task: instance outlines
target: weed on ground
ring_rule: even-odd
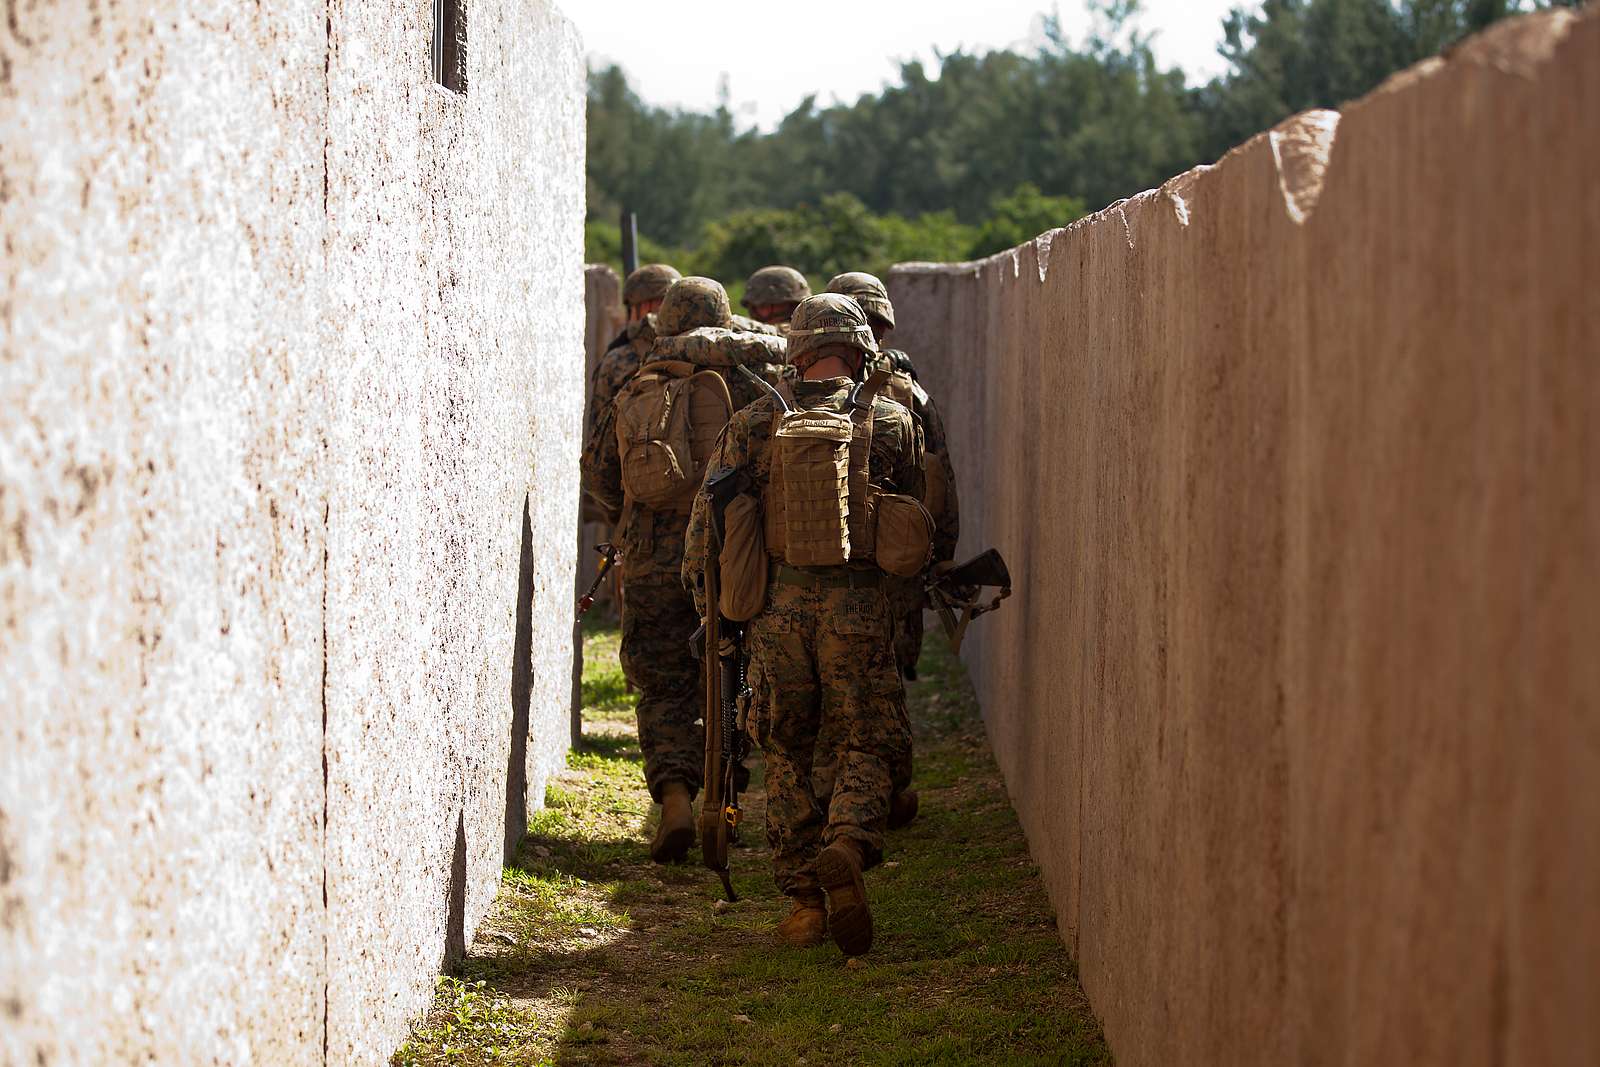
[[[758,755],[753,759],[743,844],[731,857],[738,903],[725,902],[716,876],[695,865],[663,867],[650,863],[645,850],[658,816],[644,787],[631,696],[617,664],[617,631],[594,624],[585,631],[584,743],[551,786],[460,975],[441,979],[435,1006],[392,1061],[396,1065],[487,1064],[754,1065],[1107,1064],[1112,1061],[1056,929],[1054,917],[989,751],[966,673],[936,633],[926,640],[921,679],[908,687],[916,737],[920,815],[912,825],[891,835],[885,863],[867,875],[877,934],[871,954],[848,962],[833,945],[799,951],[776,944],[770,930],[788,911],[771,878]]]

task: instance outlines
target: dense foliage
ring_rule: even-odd
[[[895,261],[965,259],[999,251],[1218,156],[1249,136],[1300,110],[1339,104],[1367,92],[1388,75],[1511,13],[1551,6],[1578,6],[1579,0],[1265,0],[1258,10],[1235,9],[1218,28],[1228,73],[1203,85],[1189,86],[1181,70],[1161,69],[1139,24],[1137,0],[1090,0],[1095,27],[1081,44],[1067,40],[1055,18],[1045,19],[1045,45],[1036,53],[945,54],[934,77],[918,61],[902,65],[899,83],[850,104],[822,108],[808,98],[769,133],[737,129],[727,106],[705,115],[654,108],[637,97],[617,67],[591,71],[589,96],[590,260],[620,263],[617,213],[624,203],[638,212],[647,256],[732,281],[772,261],[790,263],[821,279],[846,268],[881,271]]]

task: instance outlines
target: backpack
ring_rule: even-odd
[[[727,384],[719,373],[678,361],[659,361],[645,364],[622,389],[615,399],[616,425],[624,493],[628,501],[649,510],[688,513],[717,440],[733,411]]]

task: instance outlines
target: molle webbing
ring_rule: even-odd
[[[825,408],[775,414],[768,483],[764,499],[766,549],[772,557],[797,566],[830,566],[873,559],[873,536],[869,481],[874,399],[883,380],[876,374],[851,391],[846,414]]]
[[[782,468],[776,496],[781,500],[784,534],[784,558],[792,564],[807,566],[842,565],[849,557],[851,544],[847,515],[849,509],[851,420],[840,414],[824,410],[802,410],[781,415],[773,443]]]

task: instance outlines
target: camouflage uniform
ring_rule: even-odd
[[[704,738],[700,721],[702,673],[689,644],[700,618],[680,579],[687,516],[678,511],[653,511],[626,501],[616,431],[615,396],[641,366],[648,363],[656,337],[673,337],[700,326],[730,326],[732,321],[726,293],[709,279],[688,278],[674,284],[657,314],[626,345],[610,350],[596,374],[595,395],[605,397],[583,455],[583,471],[590,494],[616,521],[615,540],[622,552],[622,632],[620,658],[625,676],[639,694],[636,713],[647,784],[658,802],[665,782],[682,781],[693,796],[702,784]],[[725,374],[735,405],[751,401],[759,389],[740,374]]]
[[[620,498],[620,483],[613,494],[592,484],[589,472],[596,469],[603,426],[616,395],[634,373],[654,342],[656,326],[654,314],[629,322],[611,343],[596,365],[589,385],[584,424],[582,463],[585,511],[598,510],[606,523],[614,527],[620,517],[620,504],[614,510],[603,503],[603,499]],[[671,284],[682,276],[676,269],[667,264],[647,264],[630,273],[623,284],[623,301],[630,309],[636,305],[663,299]]]
[[[821,848],[843,838],[855,842],[868,866],[881,858],[894,767],[909,765],[910,739],[904,689],[892,653],[890,608],[881,588],[882,572],[868,562],[853,561],[842,567],[798,569],[774,563],[766,608],[747,625],[753,689],[759,702],[756,732],[766,758],[767,829],[777,884],[784,893],[798,899],[815,898],[819,891],[814,861]],[[769,485],[778,403],[767,396],[733,416],[706,471],[708,479],[727,469],[742,471],[749,491],[760,496]],[[869,481],[897,492],[922,493],[920,441],[909,411],[886,397],[875,399]],[[701,493],[691,516],[683,572],[700,608],[703,604],[703,569],[710,550],[708,501]],[[844,411],[854,382],[836,379],[792,382],[792,390],[798,407]],[[810,779],[820,736],[831,737],[839,776],[825,809]]]
[[[935,523],[933,564],[953,559],[959,537],[959,503],[943,420],[938,407],[921,386],[910,357],[903,351],[883,348],[874,365],[897,375],[888,392],[910,409],[923,433],[927,463],[939,465],[945,488],[944,503],[933,516]],[[915,669],[923,641],[925,592],[920,578],[890,578],[886,588],[895,610],[896,623],[895,644],[898,663],[903,671]],[[895,311],[882,281],[865,272],[850,272],[831,279],[827,291],[852,296],[885,333],[896,327]]]
[[[908,405],[922,430],[927,465],[939,464],[943,472],[945,489],[944,506],[934,515],[935,527],[932,563],[950,561],[954,556],[959,538],[959,503],[942,415],[933,399],[921,388],[908,355],[900,350],[884,349],[878,366],[904,374],[912,385]],[[919,659],[924,635],[924,592],[922,579],[890,577],[887,589],[896,617],[895,639],[896,657],[902,671],[915,668]]]
[[[791,309],[812,295],[808,282],[800,271],[779,264],[762,268],[753,273],[747,281],[741,303],[749,312],[760,306],[782,306]],[[774,325],[781,332],[787,332],[789,324],[785,321]]]

